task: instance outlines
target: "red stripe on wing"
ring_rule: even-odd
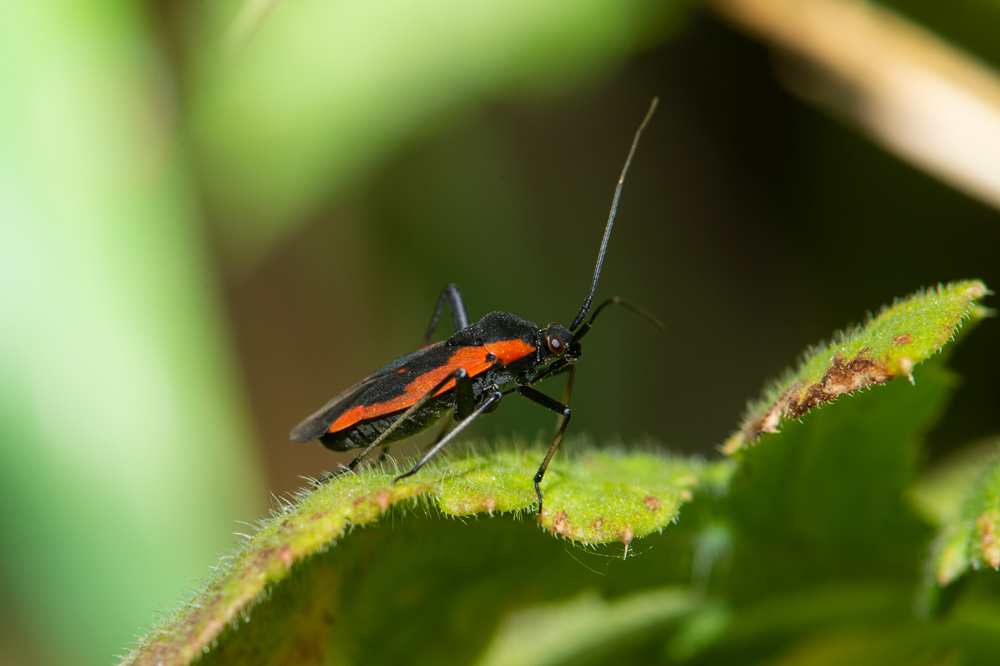
[[[346,411],[330,425],[328,432],[333,433],[344,429],[363,421],[405,409],[411,406],[430,391],[450,374],[460,368],[464,368],[471,376],[475,376],[489,369],[494,363],[489,358],[491,352],[487,348],[470,346],[457,348],[445,364],[421,374],[414,378],[405,388],[403,393],[391,399],[370,405],[357,405]],[[450,380],[434,395],[439,395],[455,387],[455,380]]]

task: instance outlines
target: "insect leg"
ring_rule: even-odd
[[[434,439],[430,446],[432,447],[436,445],[445,437],[453,423],[453,415],[449,415],[445,417],[443,425]]]
[[[420,347],[426,347],[439,321],[446,298],[449,303],[455,332],[460,331],[468,327],[469,323],[463,297],[457,284],[452,283],[446,286],[441,293],[430,323],[421,341]]]
[[[540,488],[540,484],[547,468],[560,443],[571,416],[571,411],[569,407],[544,394],[529,386],[519,386],[516,391],[521,395],[544,407],[561,415],[561,421],[558,425],[554,440],[534,478],[534,486],[539,504],[539,516],[542,511],[542,494]]]
[[[437,446],[445,437],[448,433],[451,426],[455,423],[464,420],[475,411],[476,406],[474,393],[471,380],[467,379],[463,381],[456,381],[455,391],[456,395],[455,411],[448,415],[445,419],[443,425],[434,440],[428,448],[430,450]]]
[[[530,379],[529,384],[533,384],[568,371],[572,368],[572,364],[563,359],[559,359],[543,372],[534,378]],[[503,391],[503,395],[507,395],[518,390],[516,385]],[[568,403],[568,397],[564,402]]]
[[[463,420],[475,411],[476,406],[474,393],[471,381],[456,381],[456,404],[455,411],[445,417],[444,423],[433,441],[427,448],[428,451],[437,446],[448,435],[450,427],[458,422]]]
[[[568,370],[569,374],[566,386],[563,395],[562,404],[568,407],[572,394],[575,380],[576,366],[570,364]],[[559,415],[556,428],[557,432],[563,428],[563,421],[568,420],[568,416]]]
[[[502,394],[498,391],[493,391],[464,419],[457,422],[456,428],[433,446],[410,471],[394,479],[394,483],[413,475],[418,471],[436,454],[479,416],[493,407],[502,399]],[[467,377],[465,381],[469,381]]]
[[[468,418],[477,408],[476,401],[471,378],[467,377],[463,380],[456,381],[455,390],[455,410],[453,415],[456,422],[461,422]]]
[[[545,379],[561,374],[567,371],[574,367],[571,362],[564,359],[559,359],[541,373],[533,378],[530,379],[529,384],[534,384]]]
[[[316,484],[318,486],[333,478],[345,473],[353,471],[357,466],[369,453],[377,445],[373,444],[367,447],[346,466],[334,472],[328,473],[319,479]]]
[[[469,382],[468,373],[464,368],[459,368],[443,379],[407,409],[384,431],[363,450],[347,467],[324,476],[317,483],[322,483],[334,477],[354,469],[374,448],[378,446],[404,422],[420,409],[450,382],[454,380],[458,384]]]

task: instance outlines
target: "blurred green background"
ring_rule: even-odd
[[[460,283],[472,318],[503,309],[538,323],[570,322],[586,292],[613,190],[633,133],[654,94],[662,103],[631,167],[597,297],[624,296],[668,322],[662,337],[625,312],[608,312],[587,342],[573,398],[573,430],[606,441],[651,439],[672,450],[708,454],[736,425],[745,402],[810,344],[919,286],[971,276],[1000,286],[998,211],[889,154],[858,132],[853,121],[799,101],[780,85],[771,48],[698,4],[628,0],[528,2],[147,2],[41,0],[0,6],[0,502],[0,664],[107,664],[204,573],[272,500],[342,461],[318,445],[289,443],[289,429],[337,392],[418,343],[442,285]],[[928,461],[1000,431],[998,324],[991,319],[959,347],[953,362],[964,381],[942,425],[931,436]],[[996,6],[989,3],[932,4],[899,0],[894,8],[995,69],[1000,67]],[[477,436],[549,433],[554,419],[528,402],[514,398],[475,427]]]

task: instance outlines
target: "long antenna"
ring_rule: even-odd
[[[642,132],[650,120],[658,104],[658,98],[654,97],[646,115],[636,132],[633,142],[617,185],[609,217],[601,244],[590,291],[573,323],[570,327],[570,331],[574,331],[581,324],[590,308],[596,289],[605,253],[611,233],[624,180],[639,141]]]

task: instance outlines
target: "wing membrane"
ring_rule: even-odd
[[[350,387],[332,399],[313,414],[308,417],[292,430],[290,435],[291,441],[308,442],[317,439],[328,431],[330,425],[345,412],[355,405],[364,393],[378,381],[379,377],[372,376]]]

